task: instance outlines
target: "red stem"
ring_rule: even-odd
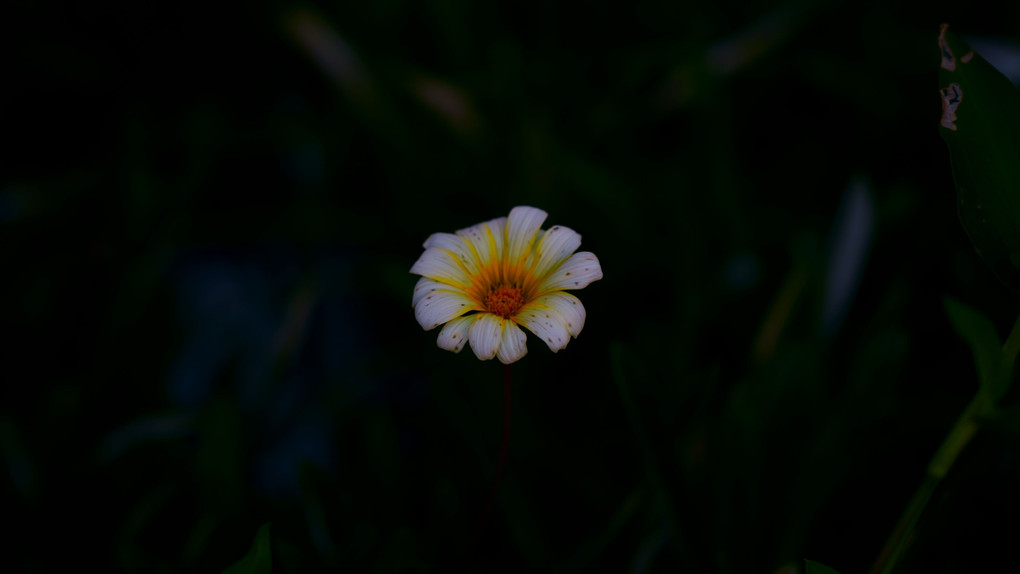
[[[482,517],[474,536],[472,547],[476,546],[487,523],[493,507],[501,482],[509,448],[512,411],[512,390],[511,367],[508,363],[503,368],[503,400],[504,404],[502,437],[500,451],[496,473]]]

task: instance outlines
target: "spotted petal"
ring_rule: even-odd
[[[456,235],[465,240],[475,254],[478,268],[484,268],[499,260],[503,252],[504,238],[504,229],[508,218],[502,217],[457,231]]]
[[[502,341],[505,320],[489,313],[480,313],[470,328],[469,333],[470,346],[480,360],[488,360],[495,357]]]
[[[448,251],[463,266],[465,271],[470,275],[477,273],[478,269],[478,263],[477,258],[472,250],[470,245],[463,238],[451,233],[437,233],[430,236],[424,243],[424,248],[436,248]]]
[[[578,298],[569,293],[561,291],[541,296],[524,308],[525,310],[532,309],[538,311],[553,310],[563,318],[565,327],[571,336],[576,338],[584,327],[586,316],[585,308]]]
[[[580,245],[581,241],[581,236],[571,229],[561,226],[554,226],[541,235],[535,249],[535,262],[534,273],[536,277],[542,278],[563,264]]]
[[[471,284],[470,276],[454,254],[448,250],[434,247],[426,249],[412,267],[410,272],[464,289]]]
[[[567,320],[556,311],[551,308],[543,309],[533,305],[527,305],[515,316],[515,321],[529,330],[545,342],[554,353],[566,346],[570,339],[570,333],[566,326]]]
[[[430,330],[453,319],[473,310],[480,310],[479,306],[472,300],[461,292],[454,290],[435,290],[423,296],[414,307],[416,319],[425,330]]]
[[[454,286],[421,276],[416,284],[413,292],[412,301],[412,307],[417,306],[420,301],[425,297],[437,291],[450,291],[461,294],[467,295],[467,293]]]
[[[439,335],[437,343],[440,348],[457,353],[461,351],[468,340],[470,328],[478,316],[480,315],[476,314],[466,316],[458,317],[446,323]]]
[[[497,358],[504,364],[510,364],[522,358],[527,352],[526,340],[527,338],[525,334],[516,324],[511,321],[504,321],[502,337],[497,353]]]
[[[580,252],[573,255],[547,278],[542,283],[539,288],[539,292],[547,292],[559,290],[565,290],[580,289],[603,277],[599,259],[591,252]]]
[[[547,216],[546,212],[533,207],[520,206],[512,209],[507,220],[506,237],[507,237],[504,258],[504,263],[515,264],[525,261],[534,244],[541,225]]]

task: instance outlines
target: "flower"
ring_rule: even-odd
[[[565,290],[580,289],[603,277],[599,259],[591,252],[576,252],[582,236],[563,225],[540,230],[548,213],[533,207],[519,206],[512,209],[509,215],[451,233],[434,233],[424,243],[425,250],[409,272],[422,276],[415,286],[412,301],[416,319],[426,331],[446,323],[437,340],[439,347],[459,354],[467,341],[479,360],[497,358],[506,365],[517,361],[527,353],[526,336],[519,326],[525,327],[545,342],[554,353],[564,348],[572,337],[578,337],[587,315],[580,301]]]

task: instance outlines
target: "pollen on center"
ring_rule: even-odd
[[[501,285],[491,289],[484,298],[484,306],[489,312],[506,319],[514,316],[525,303],[521,287],[506,285]]]

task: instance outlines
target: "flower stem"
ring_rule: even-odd
[[[475,531],[473,547],[477,545],[483,531],[488,522],[501,482],[509,448],[512,412],[512,387],[511,364],[503,364],[503,416],[502,435],[500,451],[496,472],[484,510],[478,527]]]

